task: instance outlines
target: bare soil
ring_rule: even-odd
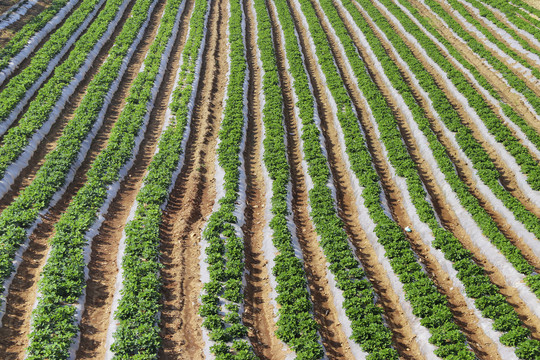
[[[52,4],[53,0],[40,0],[31,8],[27,11],[25,15],[21,17],[16,21],[4,29],[0,30],[0,48],[3,48],[12,37],[30,21],[39,14],[46,9]],[[6,11],[12,6],[20,0],[15,1],[4,1],[0,2],[0,14],[2,14]]]
[[[228,42],[226,38],[227,19],[227,0],[217,0],[211,4],[206,47],[204,52],[200,83],[190,126],[191,130],[185,152],[185,160],[180,174],[170,195],[169,201],[164,213],[161,229],[161,236],[163,293],[163,303],[161,321],[162,350],[158,356],[162,359],[203,359],[202,319],[198,314],[199,302],[198,298],[202,290],[199,262],[201,233],[207,218],[211,213],[216,194],[214,176],[217,138],[223,109],[222,104],[226,88]]]
[[[263,230],[265,226],[266,194],[263,173],[261,154],[262,141],[263,137],[261,105],[259,98],[262,88],[261,69],[257,60],[256,26],[254,10],[247,0],[244,4],[244,12],[246,16],[246,50],[250,77],[248,88],[248,110],[246,134],[246,144],[244,154],[246,181],[247,202],[245,212],[245,224],[242,229],[244,234],[244,247],[246,275],[247,284],[245,288],[243,322],[248,328],[248,337],[254,349],[256,355],[261,359],[285,359],[290,352],[286,350],[284,343],[274,335],[277,329],[273,306],[270,302],[270,295],[272,291],[269,280],[269,269],[263,253]]]

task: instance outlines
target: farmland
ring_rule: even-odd
[[[0,3],[0,359],[364,359],[369,360],[416,359],[540,359],[540,2],[532,0],[11,0]]]

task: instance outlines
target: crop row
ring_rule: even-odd
[[[254,5],[257,15],[257,40],[263,71],[263,86],[265,101],[262,112],[265,138],[263,159],[265,168],[271,181],[271,209],[272,219],[269,224],[272,231],[272,242],[278,253],[274,259],[275,265],[272,271],[276,279],[277,285],[276,290],[278,294],[277,298],[279,318],[277,322],[277,337],[290,346],[299,359],[320,359],[323,355],[323,349],[319,341],[317,330],[318,326],[313,317],[313,305],[307,286],[304,267],[301,260],[296,256],[293,241],[293,236],[288,226],[290,212],[291,182],[290,167],[288,161],[283,108],[284,102],[280,82],[273,39],[278,35],[272,32],[272,28],[268,5],[263,0],[255,0]]]
[[[152,12],[155,3],[150,0],[137,2],[132,10],[132,15],[126,22],[122,31],[117,37],[106,61],[94,78],[89,84],[85,95],[72,120],[68,122],[54,150],[47,155],[43,164],[36,174],[34,180],[22,192],[12,204],[2,211],[0,215],[0,246],[1,250],[0,265],[0,279],[2,283],[2,291],[9,286],[5,283],[17,264],[16,253],[21,250],[21,245],[25,244],[40,212],[44,211],[58,199],[58,193],[73,177],[76,169],[81,163],[97,130],[103,121],[106,110],[135,49],[148,22],[148,14]]]
[[[494,112],[475,89],[470,86],[462,73],[461,73],[453,67],[452,72],[448,72],[450,78],[455,85],[459,90],[467,99],[470,106],[474,109],[489,131],[499,143],[503,144],[509,153],[513,156],[520,167],[523,173],[527,175],[527,181],[534,190],[540,190],[540,168],[535,160],[524,146],[519,142],[508,128],[502,123]],[[471,49],[489,62],[496,70],[500,72],[512,87],[517,91],[523,94],[538,113],[540,113],[540,100],[530,88],[501,61],[496,58],[485,46],[478,41],[471,35],[440,6],[436,1],[430,0],[425,0],[425,3],[440,17],[449,25],[451,29],[463,39]]]
[[[350,151],[354,148],[350,145],[361,135],[353,136],[351,129],[359,128],[355,121],[348,125],[343,124],[347,147],[353,169],[364,188],[363,195],[371,216],[377,225],[376,232],[379,237],[379,241],[385,248],[386,254],[391,260],[391,265],[404,284],[407,298],[411,302],[414,314],[421,318],[421,324],[428,328],[432,334],[430,341],[440,347],[434,352],[439,356],[444,358],[456,356],[463,358],[474,358],[474,354],[468,348],[463,335],[455,323],[444,296],[437,292],[436,287],[423,271],[400,228],[385,215],[379,200],[380,190],[375,173],[369,163],[363,166],[357,161],[360,157]],[[419,178],[415,163],[411,159],[402,141],[395,119],[382,94],[367,72],[360,57],[331,1],[321,1],[323,6],[332,25],[343,46],[349,62],[357,78],[357,82],[369,105],[379,130],[381,139],[387,150],[390,162],[396,170],[397,175],[406,179],[408,189],[414,202],[426,211],[432,211]],[[370,170],[371,176],[367,178],[367,170]]]
[[[87,174],[87,181],[74,197],[55,227],[55,234],[50,240],[51,249],[40,280],[37,306],[33,313],[33,321],[28,352],[28,359],[68,359],[71,345],[78,332],[78,319],[82,314],[85,295],[86,266],[92,229],[98,227],[103,218],[98,216],[106,211],[111,200],[118,189],[117,183],[127,172],[143,138],[151,110],[164,74],[170,52],[177,33],[180,16],[179,7],[182,0],[168,0],[157,34],[144,60],[144,69],[137,76],[131,87],[130,92],[119,118],[112,130],[107,146],[97,157]]]
[[[524,2],[518,2],[521,4],[518,6],[511,3],[513,2],[498,0],[493,0],[495,1],[490,1],[489,5],[501,11],[507,18],[510,22],[520,29],[525,31],[534,36],[538,40],[540,41],[540,35],[537,28],[540,24],[540,20],[531,16],[528,12],[523,10],[521,7],[523,7],[527,10],[531,10],[537,12],[538,10]]]
[[[508,304],[480,267],[473,262],[471,253],[465,249],[451,233],[440,226],[434,214],[433,208],[426,199],[427,195],[416,172],[410,172],[406,175],[413,202],[421,220],[429,225],[435,237],[434,245],[443,251],[447,259],[452,261],[458,273],[458,278],[464,283],[467,295],[476,300],[475,304],[481,311],[483,315],[494,320],[494,327],[496,331],[508,332],[500,339],[504,344],[510,346],[518,346],[518,355],[522,358],[526,358],[527,350],[532,343],[527,339],[529,332],[522,324],[513,308]],[[477,200],[469,193],[465,184],[461,182],[443,146],[437,139],[423,110],[416,101],[413,94],[400,74],[398,67],[387,54],[375,35],[350,0],[343,0],[345,6],[368,40],[371,48],[379,59],[393,86],[400,92],[411,111],[415,120],[429,141],[431,150],[447,180],[464,205],[471,213],[477,222],[479,215],[483,210],[479,205]],[[393,47],[401,54],[403,59],[409,64],[411,71],[418,75],[419,82],[431,96],[438,89],[420,62],[413,56],[411,51],[402,43],[398,42],[400,38],[380,14],[374,6],[363,0],[359,0],[363,7],[384,32],[388,38],[394,41]],[[440,101],[433,104],[440,111],[445,109],[448,116],[448,108],[442,107]],[[400,162],[394,162],[395,166],[405,163],[402,158]],[[492,219],[481,218],[485,222]],[[499,231],[495,227],[491,232]],[[400,170],[405,173],[406,168]],[[440,99],[445,97],[436,97]]]
[[[446,124],[448,128],[457,133],[457,129],[462,129],[460,138],[467,136],[467,141],[462,141],[461,146],[467,152],[483,180],[491,189],[505,204],[514,214],[516,218],[524,224],[526,228],[540,238],[540,223],[534,216],[528,212],[522,204],[505,191],[497,179],[501,176],[482,149],[480,144],[471,137],[468,130],[460,126],[458,122],[454,122],[452,126]],[[477,81],[495,97],[500,101],[504,112],[520,127],[535,144],[540,141],[540,137],[532,127],[526,124],[524,120],[516,114],[508,104],[502,102],[500,96],[484,77],[480,74],[476,68],[472,65],[442,36],[430,24],[428,19],[423,17],[407,2],[401,2],[422,25],[432,35],[444,46],[451,56],[473,74]],[[463,81],[462,74],[448,61],[439,52],[436,45],[412,22],[400,14],[399,10],[395,9],[396,12],[408,27],[408,31],[418,40],[436,63],[449,74],[450,79],[457,77]],[[394,6],[390,4],[388,9],[392,10]],[[481,161],[474,162],[479,156]]]
[[[89,27],[87,32],[79,39],[65,61],[55,69],[54,74],[39,91],[18,123],[4,135],[0,149],[0,178],[4,178],[2,190],[6,191],[22,169],[27,163],[40,142],[48,132],[79,83],[83,80],[86,73],[91,67],[104,44],[109,39],[130,1],[116,1],[107,3],[103,9]],[[7,126],[10,121],[3,123]]]
[[[114,336],[115,341],[111,348],[116,358],[122,359],[130,357],[147,358],[156,358],[161,342],[159,334],[159,318],[161,294],[159,235],[163,207],[167,203],[170,191],[183,162],[182,156],[189,133],[189,124],[193,108],[193,100],[198,88],[198,74],[202,61],[203,41],[206,31],[209,3],[205,0],[196,0],[194,6],[190,21],[188,38],[182,52],[182,61],[175,88],[171,96],[169,108],[173,111],[169,124],[161,136],[157,151],[150,164],[141,189],[136,199],[136,209],[134,217],[126,226],[124,233],[125,250],[122,259],[122,279],[121,295],[115,315],[118,324]]]
[[[389,329],[384,326],[381,314],[381,310],[374,302],[375,294],[371,284],[367,280],[363,269],[351,250],[346,232],[343,223],[337,214],[336,204],[331,189],[327,186],[332,177],[322,147],[320,130],[317,124],[320,120],[315,118],[314,107],[314,99],[311,92],[304,62],[295,32],[294,24],[285,1],[276,1],[276,5],[285,36],[285,45],[287,57],[290,63],[289,71],[294,79],[293,83],[298,99],[299,116],[302,124],[301,129],[301,136],[303,144],[303,151],[308,167],[308,172],[313,185],[309,192],[309,196],[311,209],[310,214],[320,239],[320,243],[330,265],[330,270],[337,281],[337,287],[343,294],[345,301],[342,305],[351,323],[351,339],[360,345],[368,355],[368,359],[390,359],[397,358],[397,352],[392,347],[392,335]]]
[[[219,137],[219,144],[217,150],[217,172],[222,171],[223,177],[223,189],[218,188],[218,204],[210,216],[203,233],[203,241],[207,244],[205,261],[208,265],[209,279],[204,285],[201,308],[199,312],[204,319],[203,325],[209,332],[209,337],[212,342],[211,351],[218,359],[255,359],[250,344],[245,339],[247,331],[241,320],[243,299],[244,253],[243,234],[241,228],[243,212],[235,203],[242,203],[245,178],[242,174],[243,161],[241,155],[245,142],[247,79],[248,75],[245,51],[245,19],[242,6],[239,1],[230,1],[229,6],[229,77],[225,104]]]

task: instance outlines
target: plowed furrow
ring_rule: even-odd
[[[503,63],[517,76],[526,83],[528,88],[540,96],[540,90],[538,86],[540,80],[531,74],[522,72],[522,71],[527,68],[520,64],[519,68],[514,65],[516,62],[507,55],[495,44],[496,50],[489,46],[484,46],[492,55]],[[460,13],[453,9],[450,5],[443,1],[438,1],[444,10],[451,15],[456,22],[464,29],[466,29],[470,35],[480,43],[484,43],[490,39],[482,39],[483,33],[480,37],[480,31],[474,25],[469,22],[465,22],[461,16],[454,15]],[[520,55],[521,58],[527,59],[527,57]],[[497,37],[494,31],[491,32]],[[473,31],[469,28],[475,29]]]
[[[482,180],[476,179],[467,164],[467,161],[462,157],[454,146],[444,134],[438,119],[438,115],[432,112],[426,100],[415,87],[408,73],[397,60],[394,54],[391,50],[391,45],[384,41],[382,37],[377,31],[375,31],[386,50],[386,52],[400,68],[400,73],[403,77],[411,89],[416,101],[423,107],[435,133],[439,141],[443,144],[457,171],[462,181],[466,183],[470,191],[478,200],[480,204],[497,224],[497,228],[520,249],[529,262],[538,268],[540,262],[531,250],[511,228],[505,216],[501,214],[499,209],[495,209],[492,203],[476,186],[476,182]],[[432,198],[436,210],[441,220],[446,218],[445,210],[450,206],[445,203],[444,196],[440,191],[434,192],[429,189],[434,182],[424,177],[424,183]],[[416,161],[423,174],[425,174],[424,166],[424,161],[419,158],[421,160]],[[403,134],[408,139],[412,138],[410,129],[405,131]],[[448,229],[452,230],[454,221],[450,221],[445,224]],[[367,20],[371,28],[375,30],[373,23],[369,20]],[[406,125],[402,120],[400,124]]]
[[[303,155],[300,145],[300,137],[294,110],[294,100],[292,86],[292,80],[286,68],[284,47],[281,36],[278,35],[279,27],[274,11],[269,11],[272,19],[274,45],[277,61],[281,87],[284,101],[284,117],[287,136],[287,152],[291,175],[292,191],[293,197],[292,201],[293,219],[296,226],[296,234],[301,247],[304,260],[304,267],[313,304],[315,319],[320,326],[319,330],[327,356],[333,359],[348,359],[354,357],[348,343],[347,337],[341,328],[333,298],[326,275],[326,259],[322,250],[318,243],[317,234],[309,216],[308,203],[308,191],[306,185],[305,175],[302,166]],[[269,2],[267,6],[274,6]]]
[[[32,8],[28,10],[26,14],[18,20],[6,28],[0,31],[0,48],[3,48],[17,33],[21,29],[32,19],[50,6],[53,0],[42,0],[37,2]],[[1,2],[0,7],[0,12],[3,13],[7,10],[14,5],[14,2]]]
[[[80,323],[81,335],[81,340],[76,359],[94,359],[103,358],[106,351],[105,345],[118,269],[117,259],[118,253],[118,247],[131,209],[142,184],[146,170],[152,158],[159,140],[163,125],[170,95],[175,85],[175,77],[178,70],[182,50],[185,43],[193,1],[188,0],[180,21],[180,28],[169,59],[165,75],[151,113],[148,127],[132,167],[125,178],[121,183],[118,194],[109,207],[105,220],[99,230],[99,234],[92,241],[91,261],[88,265],[89,278],[86,284],[86,300],[84,312]],[[158,5],[165,5],[164,2]],[[163,9],[159,8],[158,13]]]
[[[161,229],[161,237],[163,293],[163,304],[161,318],[161,336],[163,340],[160,359],[203,359],[202,321],[197,312],[199,305],[198,298],[202,289],[199,267],[200,252],[199,241],[206,218],[210,215],[215,198],[214,177],[217,140],[222,111],[222,102],[226,89],[227,57],[228,48],[226,36],[227,22],[227,0],[220,0],[211,4],[206,46],[200,73],[201,77],[190,126],[190,133],[185,151],[184,165],[176,181],[164,213]]]
[[[54,226],[68,206],[72,198],[84,184],[86,180],[86,174],[95,158],[106,146],[111,131],[124,105],[131,85],[138,73],[147,51],[157,32],[159,11],[154,10],[151,21],[120,83],[113,100],[106,113],[104,122],[91,144],[85,159],[74,176],[74,180],[68,187],[58,202],[48,211],[47,215],[41,217],[41,222],[30,237],[29,247],[23,254],[23,259],[12,282],[6,301],[6,309],[0,329],[0,353],[6,353],[6,359],[22,359],[24,355],[24,349],[28,342],[27,335],[30,330],[30,315],[36,299],[37,283],[49,248],[48,239],[54,235]]]
[[[277,328],[274,316],[274,308],[270,302],[271,286],[269,280],[269,270],[263,251],[263,230],[265,226],[265,216],[266,198],[261,156],[262,138],[264,136],[262,132],[261,105],[259,98],[262,90],[261,70],[257,59],[256,27],[254,10],[247,1],[243,3],[246,16],[246,51],[248,67],[250,76],[248,88],[248,101],[247,134],[244,154],[246,181],[246,195],[245,224],[242,228],[244,236],[244,246],[246,277],[246,284],[245,288],[243,322],[248,328],[248,336],[255,352],[260,359],[285,359],[284,344],[276,337],[275,332]]]
[[[293,11],[302,49],[305,57],[319,112],[330,167],[337,193],[337,203],[340,216],[345,224],[345,228],[356,250],[356,254],[362,263],[367,276],[371,282],[375,291],[379,295],[377,301],[384,310],[385,317],[387,324],[392,331],[394,344],[402,357],[406,359],[423,359],[416,341],[416,336],[406,318],[397,296],[391,285],[383,267],[377,260],[377,256],[362,228],[355,202],[355,198],[348,172],[348,168],[342,156],[337,131],[334,127],[332,119],[332,111],[325,92],[325,87],[316,69],[316,62],[307,43],[308,35],[298,19],[298,15]],[[363,122],[363,129],[366,134],[368,147],[378,168],[379,176],[388,178],[388,172],[383,172],[381,167],[385,162],[373,129],[368,129]],[[365,118],[366,113],[360,109],[362,115],[361,118]],[[395,202],[399,200],[390,198],[390,202]]]

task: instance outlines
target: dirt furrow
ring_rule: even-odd
[[[245,288],[243,322],[248,328],[248,336],[255,352],[260,359],[285,359],[287,354],[284,348],[284,344],[274,335],[277,329],[273,306],[270,302],[271,286],[269,280],[269,270],[263,251],[263,230],[265,226],[265,188],[262,165],[261,152],[263,133],[262,134],[261,104],[259,98],[262,88],[261,69],[257,60],[256,41],[257,26],[252,6],[246,0],[243,4],[246,17],[246,51],[248,67],[250,76],[248,88],[248,101],[247,134],[244,154],[245,164],[247,202],[245,212],[245,224],[242,228],[244,235],[244,248],[246,273],[246,284]]]
[[[447,296],[451,310],[457,322],[460,326],[477,355],[488,356],[493,359],[497,358],[497,351],[495,346],[477,325],[478,319],[468,307],[463,296],[458,289],[453,287],[453,284],[448,275],[437,261],[421,238],[418,232],[414,231],[406,235],[411,244],[412,248],[419,257],[430,277],[435,283],[439,291]],[[438,201],[439,208],[445,208],[443,194],[436,184],[429,168],[419,152],[405,120],[405,115],[400,109],[395,99],[383,81],[380,73],[355,34],[355,31],[348,21],[344,22],[360,54],[371,77],[383,94],[392,110],[408,151],[410,155],[417,165],[423,183]],[[385,185],[387,192],[392,194],[393,201],[389,201],[390,208],[394,218],[400,227],[405,228],[411,224],[411,219],[405,209],[400,191],[394,181],[387,181]],[[340,69],[350,96],[358,109],[365,105],[354,84],[355,80],[345,69],[345,62],[348,60],[344,58],[332,39],[331,44],[336,62]],[[324,17],[321,8],[314,6],[320,18]],[[328,35],[330,31],[325,22],[321,22]],[[338,12],[344,18],[341,8]]]
[[[435,192],[431,190],[435,182],[424,181],[424,183],[434,201],[435,209],[445,227],[453,233],[467,249],[473,253],[475,262],[479,265],[483,267],[493,283],[498,286],[501,292],[515,309],[521,319],[532,332],[535,337],[539,336],[540,325],[539,320],[527,307],[527,306],[521,299],[516,289],[512,285],[507,283],[501,272],[483,255],[464,229],[460,226],[457,216],[449,206],[445,205],[444,196],[441,192]],[[466,160],[461,159],[456,150],[444,135],[440,127],[440,123],[435,120],[434,114],[428,112],[428,117],[430,120],[437,136],[446,148],[448,153],[456,168],[461,179],[466,182],[470,189],[472,194],[480,200],[480,204],[484,207],[497,223],[501,231],[518,245],[524,249],[524,255],[535,264],[539,261],[531,254],[529,249],[524,247],[519,237],[512,233],[506,224],[505,220],[479,192],[476,188],[472,179],[472,174],[466,164]],[[415,96],[425,109],[428,107],[425,101],[415,92]],[[412,137],[409,129],[407,134],[403,134],[405,139]],[[425,176],[426,172],[422,171],[420,176]],[[411,84],[410,78],[407,84]]]
[[[206,47],[204,51],[200,82],[190,126],[190,133],[185,151],[184,164],[172,191],[162,220],[161,235],[163,294],[163,305],[161,317],[161,325],[162,349],[159,355],[161,359],[203,359],[202,319],[198,314],[199,303],[198,298],[202,290],[199,261],[201,255],[199,244],[202,230],[207,218],[211,213],[216,194],[214,177],[217,140],[223,107],[222,100],[226,91],[226,84],[228,43],[226,35],[228,21],[227,0],[219,0],[211,4]]]
[[[519,70],[522,66],[518,68],[514,67],[515,61],[505,54],[504,50],[500,49],[501,53],[497,51],[489,46],[485,45],[485,48],[495,57],[503,63],[517,76],[522,79],[533,92],[540,96],[540,90],[539,88],[540,80],[533,75],[526,74]],[[469,22],[466,25],[456,14],[460,14],[444,1],[436,0],[444,10],[453,17],[453,19],[475,39],[479,42],[485,44],[489,39],[483,40],[476,31],[481,32],[474,25]],[[533,67],[538,67],[538,65],[525,56],[519,55],[523,58]],[[501,40],[494,31],[489,31],[499,40]],[[495,44],[494,44],[497,49],[500,48]],[[475,30],[470,30],[471,28]]]
[[[179,31],[168,61],[167,69],[152,111],[148,127],[133,165],[125,179],[121,182],[117,197],[112,202],[97,236],[93,240],[90,264],[88,264],[89,278],[86,284],[86,303],[80,326],[81,332],[81,341],[76,357],[80,359],[94,359],[103,358],[106,351],[105,345],[118,269],[117,259],[118,253],[118,248],[131,208],[142,185],[147,168],[151,161],[161,134],[170,95],[175,85],[175,77],[179,66],[181,54],[185,43],[189,25],[189,20],[193,6],[193,0],[188,0],[181,18]]]
[[[342,329],[326,275],[326,259],[322,250],[318,243],[317,234],[311,221],[308,208],[309,202],[305,176],[302,166],[303,155],[300,146],[300,137],[294,111],[294,101],[292,85],[292,80],[286,68],[286,56],[281,36],[278,35],[279,25],[274,8],[269,11],[272,20],[274,45],[284,103],[284,117],[287,136],[287,153],[291,173],[292,191],[293,197],[292,201],[293,219],[297,229],[296,234],[301,247],[304,260],[304,267],[313,303],[315,319],[319,325],[319,330],[327,356],[333,359],[349,359],[354,357],[349,346],[347,337]],[[268,2],[269,7],[275,6]]]
[[[422,62],[426,69],[434,79],[438,87],[444,91],[454,109],[458,112],[463,124],[470,128],[475,138],[479,141],[501,175],[501,184],[529,210],[540,218],[540,208],[526,196],[517,184],[514,173],[510,170],[505,162],[501,158],[499,153],[487,143],[477,127],[472,120],[463,106],[452,93],[448,87],[445,80],[445,76],[432,67],[416,46],[416,44],[411,43],[405,36],[401,36],[402,38],[412,51],[416,58]],[[381,12],[391,24],[391,19],[387,17],[383,10]]]
[[[85,76],[82,82],[79,84],[52,126],[49,132],[39,144],[33,155],[29,160],[27,165],[16,178],[10,189],[0,200],[0,212],[4,210],[23,190],[27,186],[32,182],[38,170],[43,164],[45,160],[45,156],[56,148],[56,144],[62,133],[67,123],[75,116],[75,112],[86,94],[87,88],[89,84],[98,72],[108,56],[110,50],[114,44],[116,38],[121,31],[130,14],[135,1],[132,1],[126,9],[109,40],[104,45]]]
[[[86,174],[98,154],[106,147],[109,135],[124,105],[131,85],[138,73],[147,51],[157,32],[161,7],[156,6],[150,23],[137,49],[134,54],[114,96],[114,100],[109,107],[104,118],[104,122],[91,144],[85,159],[74,176],[74,180],[67,188],[60,200],[48,211],[47,215],[41,217],[41,222],[30,237],[29,247],[23,254],[23,260],[13,280],[6,301],[6,310],[0,330],[0,353],[6,353],[5,359],[22,359],[28,341],[27,336],[30,330],[30,315],[36,299],[37,283],[49,248],[48,241],[54,234],[54,226],[68,206],[72,198],[84,184],[86,180]]]
[[[506,59],[499,54],[498,52],[487,46],[486,49],[496,58],[508,67],[508,69],[525,82],[528,88],[540,96],[540,88],[538,85],[540,80],[537,79],[533,76],[525,75],[518,70],[513,65],[514,61]],[[452,37],[456,36],[442,20],[438,18],[432,10],[422,2],[417,0],[415,0],[410,3],[431,20],[432,24],[436,25],[439,32],[444,33],[450,32]],[[453,13],[449,5],[443,2],[439,2],[445,11],[452,15],[455,21],[468,31],[469,35],[473,37],[477,41],[484,44],[484,40],[480,39],[473,31],[469,31],[467,26],[464,25]],[[468,48],[468,46],[460,40],[461,45],[459,49],[461,53],[461,47],[464,47]],[[490,77],[496,77],[492,69]],[[470,47],[468,51],[471,51]]]
[[[77,3],[65,17],[62,22],[55,27],[40,43],[17,67],[0,85],[0,92],[4,91],[9,82],[16,76],[20,74],[24,69],[30,65],[36,52],[40,50],[41,48],[60,27],[64,25],[66,21],[78,8],[83,1]],[[71,46],[69,46],[64,54],[57,63],[56,67],[60,66],[69,56],[71,52],[74,48],[78,40],[79,39],[86,34],[93,21],[100,15],[100,13],[106,5],[106,0],[98,8],[94,16],[90,22],[73,43]],[[18,117],[13,123],[11,127],[15,126],[26,111],[29,105],[33,100],[43,85],[47,83],[54,75],[54,69],[42,83],[39,88],[35,90],[35,94],[30,98]],[[90,15],[87,15],[86,19]],[[2,137],[0,137],[1,142]]]
[[[503,12],[496,11],[496,8],[493,8],[492,14],[502,23],[512,30],[517,34],[519,38],[527,42],[527,44],[535,50],[540,52],[540,46],[529,38],[529,37],[523,34],[516,25],[513,25],[504,14]],[[469,1],[465,1],[467,6],[471,9],[476,9]],[[489,4],[483,3],[487,9],[490,9]],[[476,16],[481,22],[483,21],[481,15],[480,17]],[[503,38],[498,38],[501,40]],[[515,14],[518,15],[520,14]]]
[[[399,300],[386,275],[383,267],[377,260],[377,256],[362,228],[356,207],[354,194],[349,176],[347,165],[342,157],[338,135],[331,119],[332,111],[325,92],[325,87],[316,69],[316,62],[307,43],[307,31],[302,27],[297,14],[295,14],[295,20],[312,85],[318,108],[331,171],[337,191],[337,200],[339,215],[345,223],[345,228],[356,250],[356,254],[363,264],[366,274],[378,295],[377,301],[383,309],[386,322],[393,333],[394,344],[403,359],[423,359],[414,333],[400,305]],[[359,112],[368,147],[372,155],[385,190],[390,196],[388,200],[391,204],[400,201],[392,197],[398,191],[388,188],[389,174],[385,167],[385,161],[373,128],[369,127],[365,120],[367,116],[365,109],[359,108]]]
[[[426,100],[415,87],[408,73],[398,62],[391,50],[391,45],[384,41],[375,29],[371,20],[367,20],[368,24],[375,32],[385,48],[387,53],[400,68],[400,72],[404,79],[411,89],[417,103],[423,107],[435,133],[440,141],[446,149],[448,155],[452,161],[462,181],[466,183],[472,195],[476,197],[480,204],[497,224],[497,228],[521,250],[528,261],[538,269],[540,265],[540,261],[531,250],[511,228],[506,218],[500,213],[477,187],[474,177],[465,159],[459,155],[458,151],[444,134],[437,115],[432,112]],[[444,205],[444,197],[440,191],[435,193],[429,192],[433,200],[440,196],[440,201],[434,201],[434,205],[437,212],[441,219],[445,218],[444,212],[449,208],[448,205]],[[429,191],[431,181],[426,178],[424,184]],[[454,221],[447,222],[447,228],[452,229],[453,225]],[[424,161],[418,162],[420,169]],[[402,122],[403,126],[407,125]],[[404,137],[407,134],[403,133]],[[410,129],[408,133],[410,136]]]

